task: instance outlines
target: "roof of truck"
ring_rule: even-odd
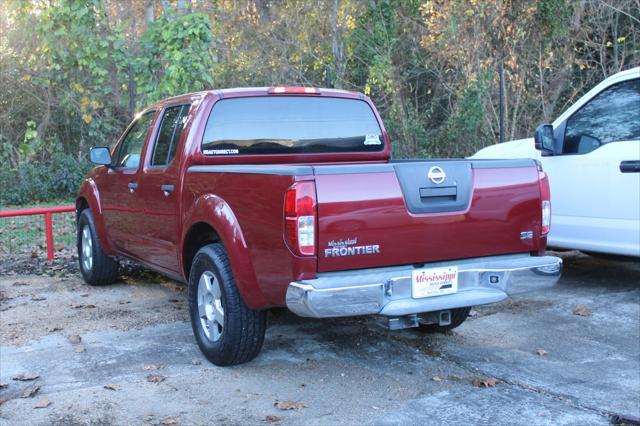
[[[290,86],[276,85],[278,86],[266,87],[241,87],[212,90],[213,93],[226,95],[237,94],[257,93],[272,94],[269,92],[276,88],[291,89],[295,89],[308,88],[317,90],[320,94],[343,95],[350,97],[357,96],[364,96],[361,93],[338,89],[330,88],[323,88],[311,86]]]
[[[153,104],[158,105],[177,100],[196,97],[201,98],[209,94],[222,97],[255,96],[273,95],[277,96],[287,95],[286,89],[292,90],[309,89],[316,91],[316,93],[291,93],[296,96],[305,95],[313,96],[322,95],[327,96],[364,99],[365,95],[358,92],[329,88],[322,88],[310,86],[274,86],[270,87],[242,87],[218,89],[213,89],[188,93],[163,99]],[[273,93],[274,88],[282,88],[286,91],[277,94]]]

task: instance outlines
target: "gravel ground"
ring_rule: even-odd
[[[317,424],[374,424],[381,425],[430,424],[606,424],[616,415],[640,417],[640,263],[597,259],[576,253],[567,253],[563,278],[555,288],[543,293],[533,293],[495,305],[476,308],[463,326],[445,335],[424,335],[414,330],[389,332],[379,328],[373,318],[306,320],[281,310],[271,311],[264,352],[252,363],[224,369],[208,363],[200,354],[191,333],[183,286],[127,264],[120,283],[105,287],[87,287],[78,276],[72,258],[50,266],[32,261],[0,270],[0,424]],[[20,375],[37,377],[27,381],[13,380]]]

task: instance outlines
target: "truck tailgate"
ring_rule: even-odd
[[[318,272],[421,263],[512,253],[534,252],[543,246],[541,237],[541,205],[537,166],[533,160],[432,160],[369,164],[314,166],[318,206]]]

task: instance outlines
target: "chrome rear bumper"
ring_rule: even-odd
[[[453,294],[415,299],[412,296],[411,286],[412,266],[405,266],[325,273],[318,274],[318,279],[291,282],[288,287],[286,298],[287,307],[297,315],[316,318],[350,316],[377,314],[392,317],[493,303],[501,301],[511,295],[554,286],[559,278],[562,270],[562,259],[551,256],[507,255],[428,264],[422,267],[458,266],[458,291]]]

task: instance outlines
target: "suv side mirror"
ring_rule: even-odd
[[[549,124],[542,124],[537,127],[534,135],[535,147],[536,149],[541,151],[543,155],[553,155],[555,151],[555,142],[553,130],[553,126]]]
[[[90,149],[90,160],[93,164],[111,166],[112,161],[109,149],[106,147],[94,147]]]

